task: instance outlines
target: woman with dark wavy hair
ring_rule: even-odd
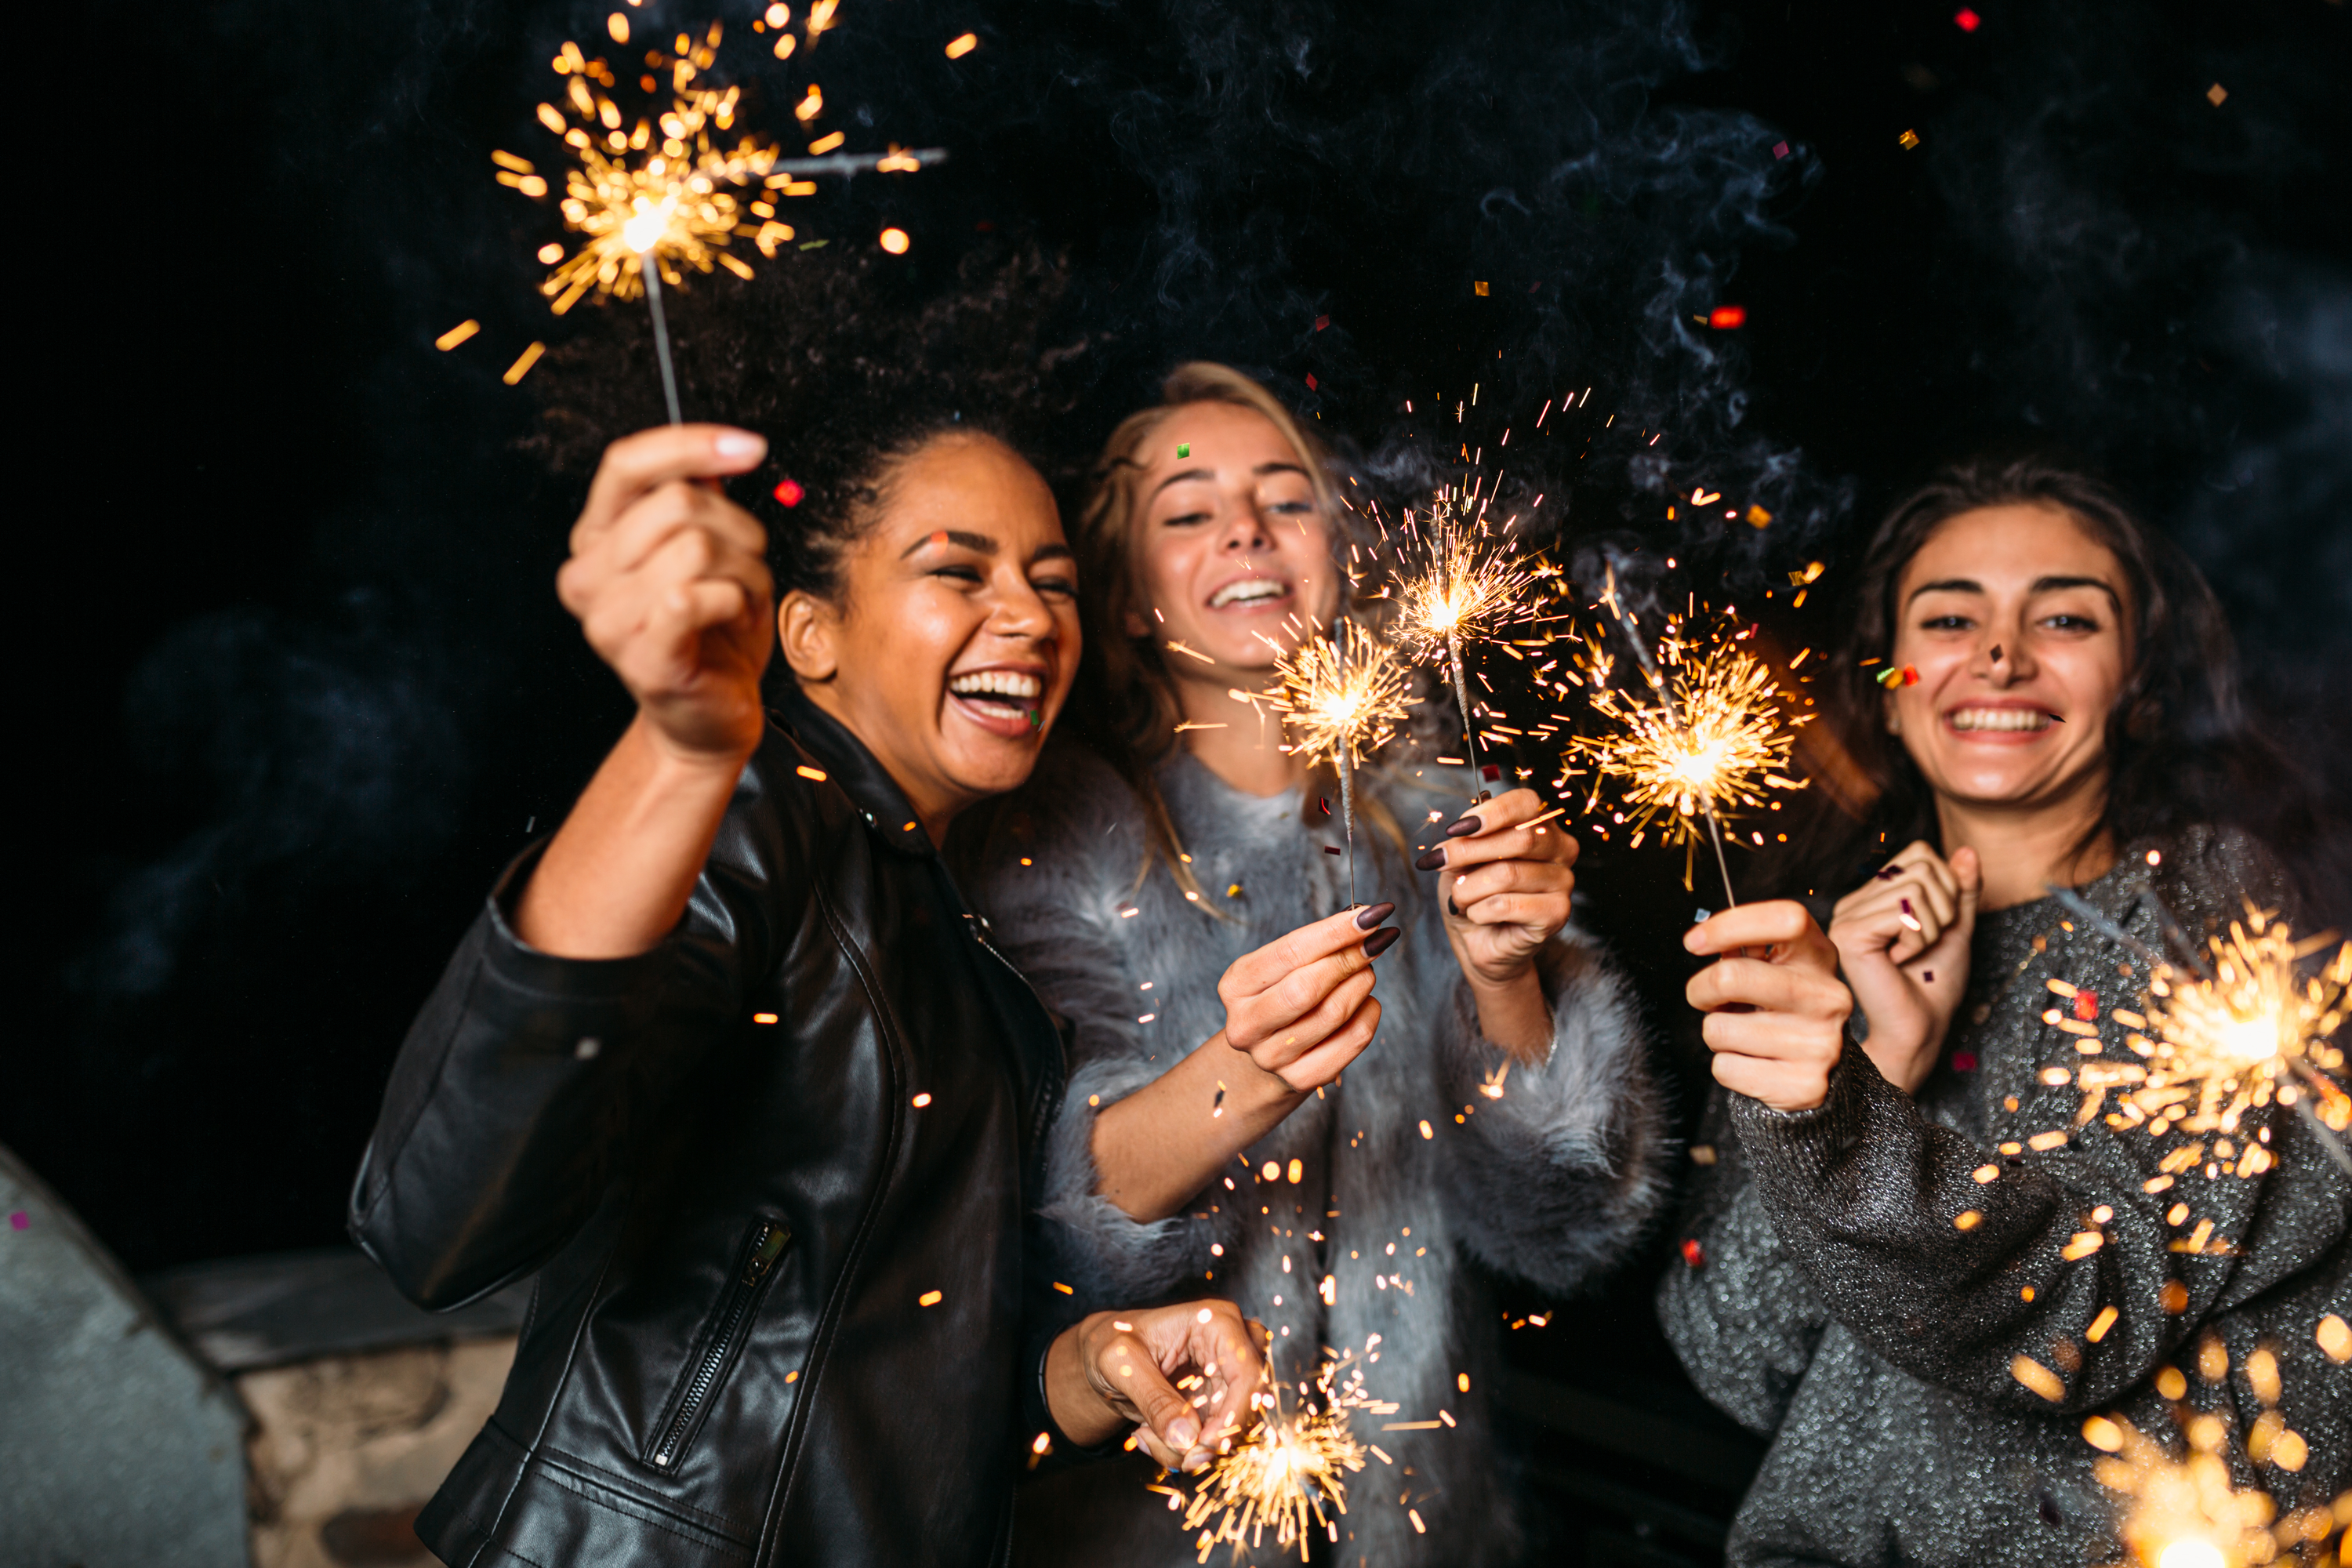
[[[2137,1006],[2169,911],[2198,934],[2286,902],[2276,860],[2231,819],[2252,747],[2235,714],[2228,635],[2217,602],[2195,571],[2104,484],[2059,464],[2030,458],[1960,464],[1898,504],[1872,541],[1859,575],[1857,620],[1831,708],[1876,785],[1875,868],[1838,901],[1826,935],[1800,903],[1768,901],[1718,913],[1686,936],[1690,952],[1717,958],[1689,983],[1719,1084],[1695,1155],[1697,1181],[1682,1254],[1659,1295],[1667,1332],[1702,1390],[1774,1443],[1734,1525],[1734,1564],[2032,1564],[2116,1560],[2118,1504],[2098,1484],[2084,1417],[2112,1410],[2161,1440],[2177,1435],[2174,1400],[2219,1417],[2200,1443],[2227,1449],[2236,1483],[2266,1489],[2284,1512],[2328,1505],[2352,1479],[2352,1426],[2325,1321],[2352,1301],[2352,1179],[2305,1121],[2274,1104],[2233,1120],[2171,1119],[2102,1093],[2139,1062],[2109,1010]],[[2098,917],[2074,915],[2052,889],[2071,889]]]

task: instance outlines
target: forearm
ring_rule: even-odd
[[[1530,962],[1517,976],[1500,983],[1486,981],[1465,968],[1465,979],[1475,1006],[1479,1028],[1485,1038],[1504,1048],[1518,1064],[1529,1066],[1543,1063],[1552,1051],[1555,1021],[1534,963]]]
[[[626,958],[653,949],[677,926],[710,850],[740,776],[743,758],[689,760],[663,746],[641,714],[614,746],[552,840],[519,901],[514,924],[520,939],[542,952],[568,958]]]
[[[1150,1223],[1173,1215],[1233,1159],[1276,1126],[1306,1098],[1277,1076],[1262,1068],[1245,1053],[1230,1048],[1222,1031],[1146,1087],[1099,1112],[1091,1141],[1100,1194],[1138,1223]]]

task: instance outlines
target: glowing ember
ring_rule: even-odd
[[[1286,750],[1314,762],[1327,762],[1345,772],[1386,743],[1413,705],[1406,668],[1393,648],[1353,621],[1341,621],[1329,637],[1308,637],[1276,661],[1275,689],[1255,697],[1280,714],[1292,741]]]
[[[1370,1399],[1352,1355],[1328,1360],[1297,1412],[1284,1413],[1277,1390],[1253,1396],[1261,1413],[1257,1426],[1203,1470],[1182,1519],[1185,1530],[1201,1531],[1196,1543],[1202,1563],[1219,1543],[1232,1543],[1235,1554],[1260,1546],[1270,1528],[1280,1549],[1297,1549],[1300,1561],[1308,1561],[1308,1532],[1320,1525],[1332,1542],[1338,1541],[1337,1516],[1346,1512],[1346,1475],[1363,1470],[1370,1451],[1349,1430],[1350,1414],[1389,1415],[1399,1409],[1395,1404]]]

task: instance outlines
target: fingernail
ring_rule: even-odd
[[[1892,880],[1897,876],[1899,868],[1895,866],[1891,865],[1874,874],[1876,879],[1886,880]]]
[[[1483,824],[1478,816],[1469,816],[1461,818],[1447,826],[1445,830],[1446,837],[1465,837],[1482,831]]]
[[[1376,958],[1387,951],[1397,941],[1401,934],[1400,929],[1392,927],[1383,927],[1366,939],[1362,945],[1362,950],[1368,958]]]
[[[1432,849],[1419,857],[1414,863],[1417,869],[1425,871],[1436,869],[1444,866],[1446,860],[1445,848],[1442,846]]]
[[[729,430],[719,434],[714,439],[714,451],[722,458],[738,459],[757,458],[765,451],[767,444],[763,438],[752,433],[738,430]]]
[[[1170,1426],[1169,1434],[1171,1447],[1190,1451],[1198,1437],[1197,1428],[1189,1420],[1180,1419]]]
[[[1914,914],[1915,912],[1911,902],[1906,896],[1898,900],[1901,910],[1906,914]]]
[[[1385,901],[1369,907],[1360,911],[1356,918],[1356,923],[1360,929],[1368,930],[1379,925],[1393,912],[1397,907],[1393,901]]]

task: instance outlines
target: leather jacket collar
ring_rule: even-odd
[[[876,830],[877,838],[895,850],[924,858],[937,858],[937,849],[897,783],[855,732],[807,697],[797,679],[788,672],[769,716],[816,757],[832,778]]]

